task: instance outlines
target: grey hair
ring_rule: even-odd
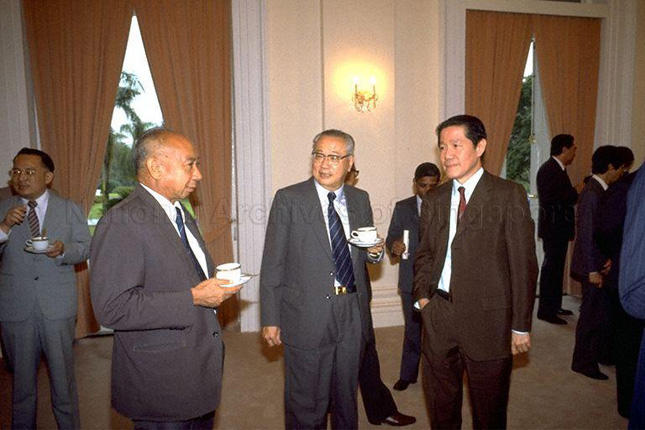
[[[133,160],[136,173],[142,169],[146,161],[150,156],[161,144],[165,143],[167,137],[174,132],[164,127],[158,127],[149,129],[138,138],[133,147]]]
[[[345,142],[345,146],[348,154],[354,155],[355,142],[352,136],[340,130],[334,129],[329,129],[320,133],[314,137],[313,142],[313,148],[315,151],[315,146],[320,139],[324,137],[330,137],[334,138],[341,139]]]

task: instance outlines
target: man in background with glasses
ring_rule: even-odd
[[[315,136],[312,155],[312,177],[305,181],[279,190],[275,195],[268,223],[260,279],[261,315],[264,339],[270,347],[284,344],[285,373],[285,424],[287,429],[304,428],[326,428],[327,413],[331,412],[332,429],[355,429],[358,425],[357,402],[357,386],[360,363],[365,344],[373,334],[368,292],[366,262],[377,263],[384,257],[382,241],[362,248],[348,245],[351,230],[374,225],[368,193],[343,183],[354,161],[354,140],[350,135],[338,130],[327,130]]]
[[[74,373],[73,346],[77,305],[76,279],[74,265],[82,262],[89,257],[90,237],[86,219],[77,205],[49,190],[54,176],[54,163],[49,155],[36,149],[23,148],[14,159],[10,172],[12,186],[17,194],[0,202],[0,321],[2,325],[2,337],[9,366],[13,370],[12,429],[32,429],[37,427],[36,413],[38,368],[43,353],[46,358],[52,395],[52,408],[59,428],[80,429],[79,407]],[[49,235],[51,245],[41,252],[26,246],[27,239]]]
[[[386,240],[386,246],[393,258],[399,258],[399,280],[398,285],[401,297],[404,316],[405,329],[399,380],[393,385],[395,390],[402,391],[417,381],[421,351],[421,334],[422,324],[421,317],[418,312],[414,311],[413,284],[413,266],[416,249],[419,242],[419,219],[421,211],[421,203],[424,196],[438,185],[440,181],[440,172],[436,164],[425,162],[416,167],[413,183],[415,195],[396,203]]]

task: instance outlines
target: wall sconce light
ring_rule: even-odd
[[[355,76],[354,81],[354,93],[352,99],[356,111],[363,113],[368,112],[375,109],[378,98],[375,88],[375,79],[373,76],[370,81],[372,87],[372,91],[364,90],[359,90],[358,86],[359,82],[359,78]]]

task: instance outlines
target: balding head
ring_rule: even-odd
[[[141,136],[134,145],[134,160],[138,181],[167,198],[172,202],[185,198],[196,189],[197,183],[202,177],[198,167],[198,156],[192,143],[184,136],[163,128],[156,128],[148,131]]]

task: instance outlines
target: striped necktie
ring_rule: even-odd
[[[339,283],[347,288],[348,292],[355,292],[355,282],[353,266],[349,249],[341,220],[334,207],[334,201],[336,197],[335,192],[328,192],[329,203],[328,212],[329,230],[332,248],[332,253],[336,270],[336,279]]]
[[[29,209],[27,219],[28,217],[28,222],[30,227],[31,237],[40,237],[40,226],[38,218],[35,209],[38,204],[36,201],[30,200],[28,203]]]

